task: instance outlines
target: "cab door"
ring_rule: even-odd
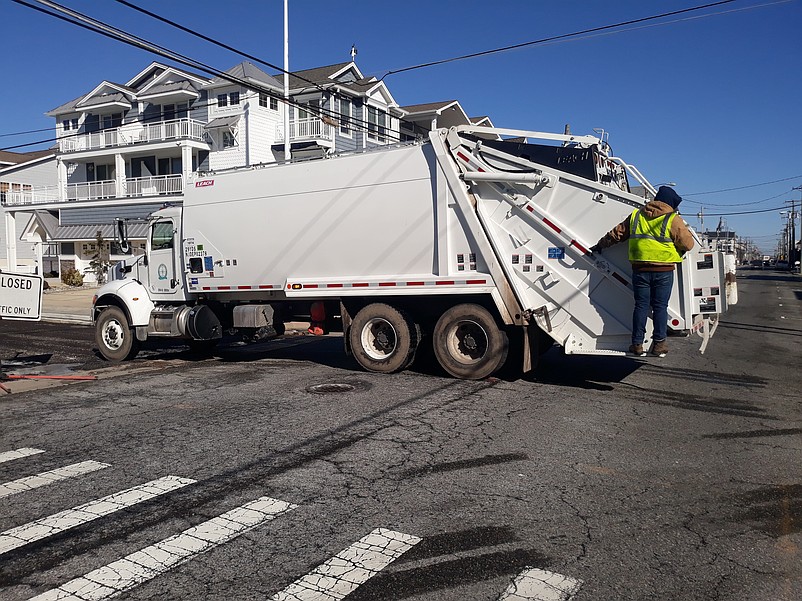
[[[175,221],[171,218],[164,218],[156,221],[151,224],[149,235],[148,276],[149,291],[154,294],[173,294],[179,286],[179,279],[177,274],[175,253],[177,245],[176,240],[178,232]]]

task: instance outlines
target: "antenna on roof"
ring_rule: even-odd
[[[355,44],[352,44],[352,47],[350,53],[352,60],[353,61],[354,61],[357,54],[357,49]]]

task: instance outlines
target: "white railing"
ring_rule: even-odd
[[[104,180],[100,181],[86,182],[68,184],[66,191],[66,201],[92,200],[116,197],[116,184],[115,180]]]
[[[289,124],[289,135],[290,141],[322,139],[323,140],[333,140],[334,136],[334,126],[324,122],[320,119],[316,118],[308,118],[306,119],[291,120]],[[284,130],[283,125],[277,125],[276,142],[284,142]]]
[[[58,186],[33,187],[29,189],[5,189],[0,192],[0,203],[5,206],[15,206],[53,203],[63,201],[79,201],[118,198],[115,179],[101,181],[73,183],[67,185],[63,199],[60,198]],[[120,197],[140,197],[166,195],[177,195],[183,193],[183,177],[180,173],[171,175],[128,178],[123,182],[123,189]]]
[[[132,197],[179,194],[183,192],[183,176],[179,174],[177,175],[154,176],[135,178],[129,178],[125,180],[125,197]]]
[[[188,139],[203,141],[205,137],[204,123],[190,119],[177,119],[172,121],[127,124],[120,127],[101,131],[78,135],[68,135],[59,140],[59,149],[62,153],[102,149],[141,143]]]
[[[59,195],[57,186],[47,186],[20,190],[16,190],[12,189],[0,192],[0,202],[4,205],[10,206],[15,205],[22,205],[39,204],[57,201]]]

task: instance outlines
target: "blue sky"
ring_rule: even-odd
[[[571,41],[540,45],[388,76],[384,79],[399,105],[457,99],[471,116],[489,115],[497,127],[559,132],[569,123],[573,133],[584,134],[603,127],[616,155],[637,166],[653,183],[673,182],[685,201],[681,208],[690,225],[699,228],[698,211],[704,205],[704,229],[714,229],[722,212],[728,228],[753,239],[762,249],[773,251],[784,222],[778,212],[786,200],[802,198],[802,153],[802,0],[739,0],[725,5]],[[407,0],[403,2],[290,0],[290,68],[298,70],[347,61],[353,43],[358,49],[357,63],[364,74],[380,76],[403,67],[698,6],[703,0],[465,0],[458,2]],[[90,90],[103,80],[125,83],[157,57],[76,27],[7,0],[1,0],[5,78],[0,103],[0,149],[48,137],[46,131],[21,137],[6,134],[55,126],[43,113]],[[283,62],[283,0],[135,0],[138,5],[278,66]],[[111,0],[61,0],[65,5],[225,71],[243,58],[164,25]],[[765,209],[769,212],[743,215],[732,213]],[[734,188],[742,189],[710,194],[701,193]]]

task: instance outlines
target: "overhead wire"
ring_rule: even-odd
[[[218,40],[205,35],[184,26],[174,21],[139,6],[126,0],[115,0],[116,2],[159,21],[169,25],[191,35],[225,49],[263,65],[276,70],[287,76],[293,76],[313,86],[321,91],[327,91],[317,83],[295,73],[293,73],[250,54],[244,52]]]
[[[415,65],[389,71],[381,77],[380,81],[389,76],[410,71],[449,63],[508,51],[536,45],[541,45],[551,42],[568,39],[588,34],[626,27],[626,26],[711,8],[735,2],[737,0],[720,0],[720,1],[697,6],[621,22],[553,36],[506,46],[494,49],[481,51]]]
[[[721,193],[746,189],[787,181],[798,179],[802,178],[802,174],[789,177],[760,183],[731,188],[708,191],[702,192],[684,193],[682,197],[693,196],[697,196]]]
[[[232,75],[201,62],[134,35],[108,24],[48,0],[33,0],[51,9],[47,10],[24,0],[11,0],[16,3],[107,37],[172,60],[178,63],[218,77],[241,86],[275,98],[280,101],[321,117],[330,117],[336,115],[348,118],[348,123],[353,127],[393,141],[401,141],[401,137],[385,127],[382,133],[377,124],[373,124],[368,121],[325,109],[304,104],[291,99],[285,99],[282,95],[271,89]],[[375,127],[376,131],[371,130],[371,126]],[[24,145],[18,145],[12,148],[17,148]],[[44,142],[40,141],[31,145]]]

